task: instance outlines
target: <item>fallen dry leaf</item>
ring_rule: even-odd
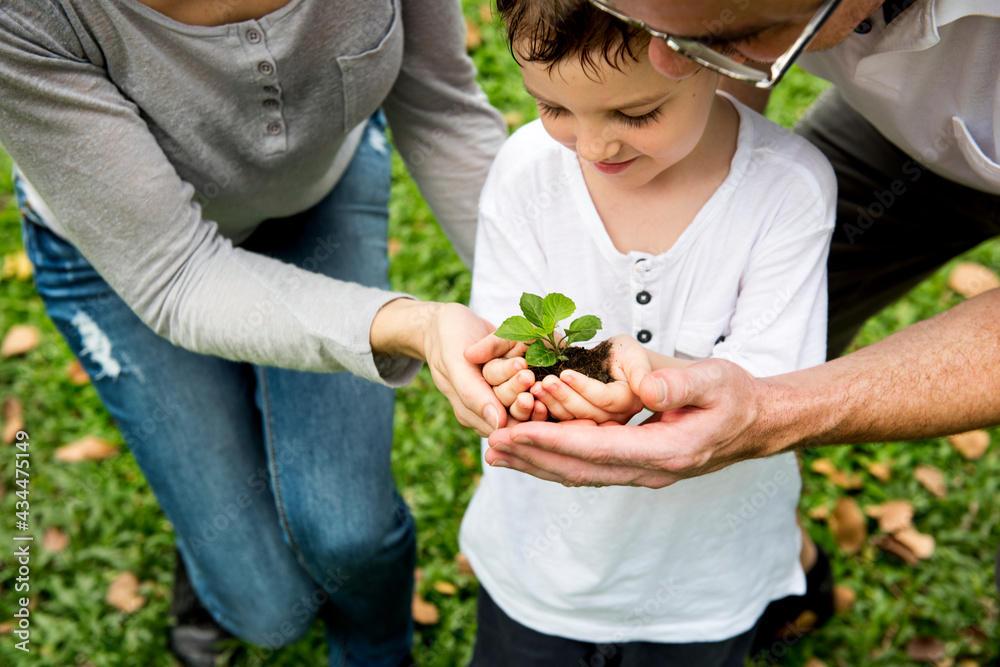
[[[975,430],[950,436],[947,438],[950,443],[964,458],[972,460],[981,458],[985,453],[990,444],[990,436],[985,430]]]
[[[818,521],[825,521],[829,515],[829,509],[823,505],[811,508],[807,511],[807,515],[812,519]]]
[[[917,466],[914,470],[914,478],[938,499],[945,497],[947,490],[947,486],[944,474],[940,469],[930,465],[923,464]]]
[[[908,642],[906,646],[907,655],[914,661],[935,662],[946,658],[946,648],[944,642],[938,638],[926,637],[915,637]]]
[[[488,24],[494,22],[493,3],[491,2],[485,2],[479,5],[478,12],[480,18],[483,22]]]
[[[828,478],[831,483],[847,490],[853,490],[862,488],[863,484],[863,480],[859,474],[848,474],[836,469]]]
[[[117,609],[126,613],[132,613],[142,608],[146,602],[146,598],[138,594],[139,581],[135,574],[129,571],[125,571],[118,575],[110,585],[105,599],[111,605]]]
[[[388,239],[387,244],[388,256],[393,259],[401,251],[403,246],[402,242],[399,238],[393,237]]]
[[[412,607],[412,616],[414,621],[419,624],[427,626],[437,624],[440,619],[439,611],[435,605],[425,600],[419,593],[415,591],[413,596]]]
[[[867,536],[867,530],[865,518],[855,500],[849,497],[841,497],[837,502],[831,514],[828,522],[832,534],[838,546],[847,554],[854,554],[860,549]]]
[[[85,436],[84,438],[56,449],[54,455],[57,460],[70,463],[74,462],[102,460],[115,455],[118,451],[117,447],[94,436]]]
[[[835,585],[833,595],[835,613],[843,613],[847,612],[852,608],[857,596],[856,592],[852,589],[842,585]]]
[[[891,476],[891,469],[884,463],[876,462],[869,465],[867,469],[870,474],[881,482],[888,482]]]
[[[965,659],[957,662],[957,667],[980,667],[980,665],[977,661],[970,659]]]
[[[483,42],[483,38],[482,33],[476,24],[467,18],[466,19],[466,38],[465,43],[467,53],[479,47]]]
[[[25,252],[23,250],[3,256],[2,279],[13,278],[23,281],[30,280],[32,273],[32,265]]]
[[[455,561],[459,574],[466,575],[474,575],[473,569],[467,557],[462,553],[460,552],[455,555]]]
[[[828,459],[822,458],[813,461],[810,467],[812,471],[828,477],[837,471],[836,466]]]
[[[810,657],[808,661],[805,663],[804,667],[827,667],[826,663],[819,659],[815,657]]]
[[[459,459],[464,466],[468,468],[474,468],[478,464],[478,460],[473,455],[468,448],[463,447],[459,452]]]
[[[5,621],[7,622],[0,623],[0,635],[6,635],[11,633],[13,628],[13,622],[9,621]]]
[[[955,266],[948,278],[948,286],[956,292],[967,298],[971,298],[991,289],[1000,287],[1000,279],[988,268],[979,264],[967,262],[961,262]]]
[[[521,112],[514,110],[504,113],[503,116],[507,127],[511,130],[519,128],[524,122],[524,116]]]
[[[4,399],[2,406],[3,428],[0,434],[0,442],[7,444],[11,444],[15,441],[17,432],[24,428],[23,409],[21,402],[16,397],[8,397]]]
[[[934,552],[936,544],[933,536],[921,533],[914,528],[908,527],[894,533],[893,537],[913,552],[916,557],[922,559],[930,558]]]
[[[444,581],[436,581],[433,585],[434,589],[441,594],[450,596],[457,594],[458,590],[456,586],[450,582]]]
[[[881,550],[888,553],[892,553],[911,566],[916,564],[920,561],[913,552],[906,546],[890,535],[880,535],[872,539],[872,543]]]
[[[11,327],[0,344],[0,358],[6,358],[27,353],[37,347],[41,339],[41,333],[37,328],[31,325],[18,324]]]
[[[44,535],[43,542],[43,549],[48,552],[53,553],[57,553],[62,551],[69,545],[69,538],[67,534],[54,527],[48,527]]]
[[[66,375],[71,384],[79,386],[89,383],[90,379],[88,375],[78,360],[74,360],[67,365],[66,370]]]
[[[881,530],[891,534],[897,531],[911,526],[914,512],[911,502],[904,500],[894,500],[882,504],[865,507],[865,513],[870,517],[877,519]]]

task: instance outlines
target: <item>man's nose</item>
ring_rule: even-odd
[[[661,39],[654,38],[651,42],[648,50],[650,62],[655,69],[668,78],[677,79],[683,79],[695,73],[699,68],[698,64],[672,49]]]

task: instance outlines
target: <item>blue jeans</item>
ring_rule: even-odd
[[[206,608],[231,633],[268,651],[302,638],[318,615],[326,622],[331,665],[396,666],[410,650],[413,629],[410,614],[415,547],[414,522],[395,487],[390,466],[394,393],[390,389],[347,374],[310,373],[229,361],[184,350],[157,336],[121,300],[74,247],[41,226],[19,190],[24,241],[47,312],[89,374],[102,401],[113,416],[173,528],[193,584]],[[382,116],[374,115],[355,158],[337,187],[313,209],[285,219],[266,221],[242,246],[299,266],[316,264],[318,242],[331,254],[314,271],[339,279],[387,288],[386,227],[391,172]]]

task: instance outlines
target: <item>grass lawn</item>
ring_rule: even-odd
[[[0,337],[16,324],[32,324],[42,332],[41,343],[27,354],[0,360],[0,400],[18,398],[31,439],[30,531],[15,531],[15,447],[0,446],[0,615],[0,665],[174,665],[165,645],[173,561],[172,531],[92,386],[71,384],[65,371],[73,357],[49,321],[29,280],[5,273],[0,283]],[[917,658],[921,646],[944,651],[937,665],[987,665],[998,659],[998,607],[993,571],[1000,511],[1000,447],[990,448],[980,460],[966,460],[944,438],[931,440],[816,449],[805,454],[803,502],[811,535],[833,555],[838,583],[852,590],[857,599],[817,636],[790,641],[783,664],[804,666],[811,658],[831,666],[930,664]],[[415,654],[422,666],[441,667],[464,665],[470,656],[475,627],[476,579],[460,572],[456,561],[458,524],[479,478],[479,442],[475,434],[460,427],[425,369],[414,383],[398,392],[394,473],[418,523],[422,595],[440,611],[439,622],[417,628]],[[467,301],[471,279],[448,245],[397,158],[392,208],[393,279],[395,287],[428,299]],[[915,528],[937,540],[933,555],[912,565],[866,541],[853,555],[840,550],[824,516],[843,498],[851,498],[862,508],[898,498],[913,502]],[[499,34],[489,23],[488,6],[464,0],[467,15],[482,36],[473,51],[487,95],[515,127],[537,115]],[[867,345],[909,324],[949,308],[963,299],[945,285],[954,262],[868,323],[855,345]],[[17,562],[11,556],[14,533],[34,535],[31,581],[31,655],[16,651],[8,622],[16,608]],[[792,74],[775,95],[768,115],[784,125],[791,125],[823,86],[800,71]],[[6,156],[0,153],[0,259],[21,250]],[[120,453],[101,462],[63,463],[54,458],[55,447],[92,435],[123,447]],[[325,664],[322,631],[318,624],[305,640],[267,657],[266,665]],[[104,600],[112,581],[123,572],[135,573],[144,602],[134,613],[120,612]],[[1000,244],[990,241],[961,258],[995,269],[1000,265]],[[918,465],[940,470],[947,490],[939,498],[917,480]],[[240,664],[262,664],[252,648]],[[833,467],[841,476],[813,471]],[[69,538],[66,547],[57,543],[61,533]],[[879,532],[873,518],[866,527]]]

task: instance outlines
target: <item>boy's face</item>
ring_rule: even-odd
[[[549,70],[544,63],[520,61],[525,86],[536,100],[544,128],[555,140],[577,153],[584,168],[614,187],[628,189],[658,184],[659,177],[690,154],[701,140],[715,96],[717,76],[704,70],[681,80],[669,79],[657,73],[644,51],[638,63],[628,59],[618,70],[605,63],[602,56],[594,56],[598,71],[584,65],[575,57],[562,60]]]

